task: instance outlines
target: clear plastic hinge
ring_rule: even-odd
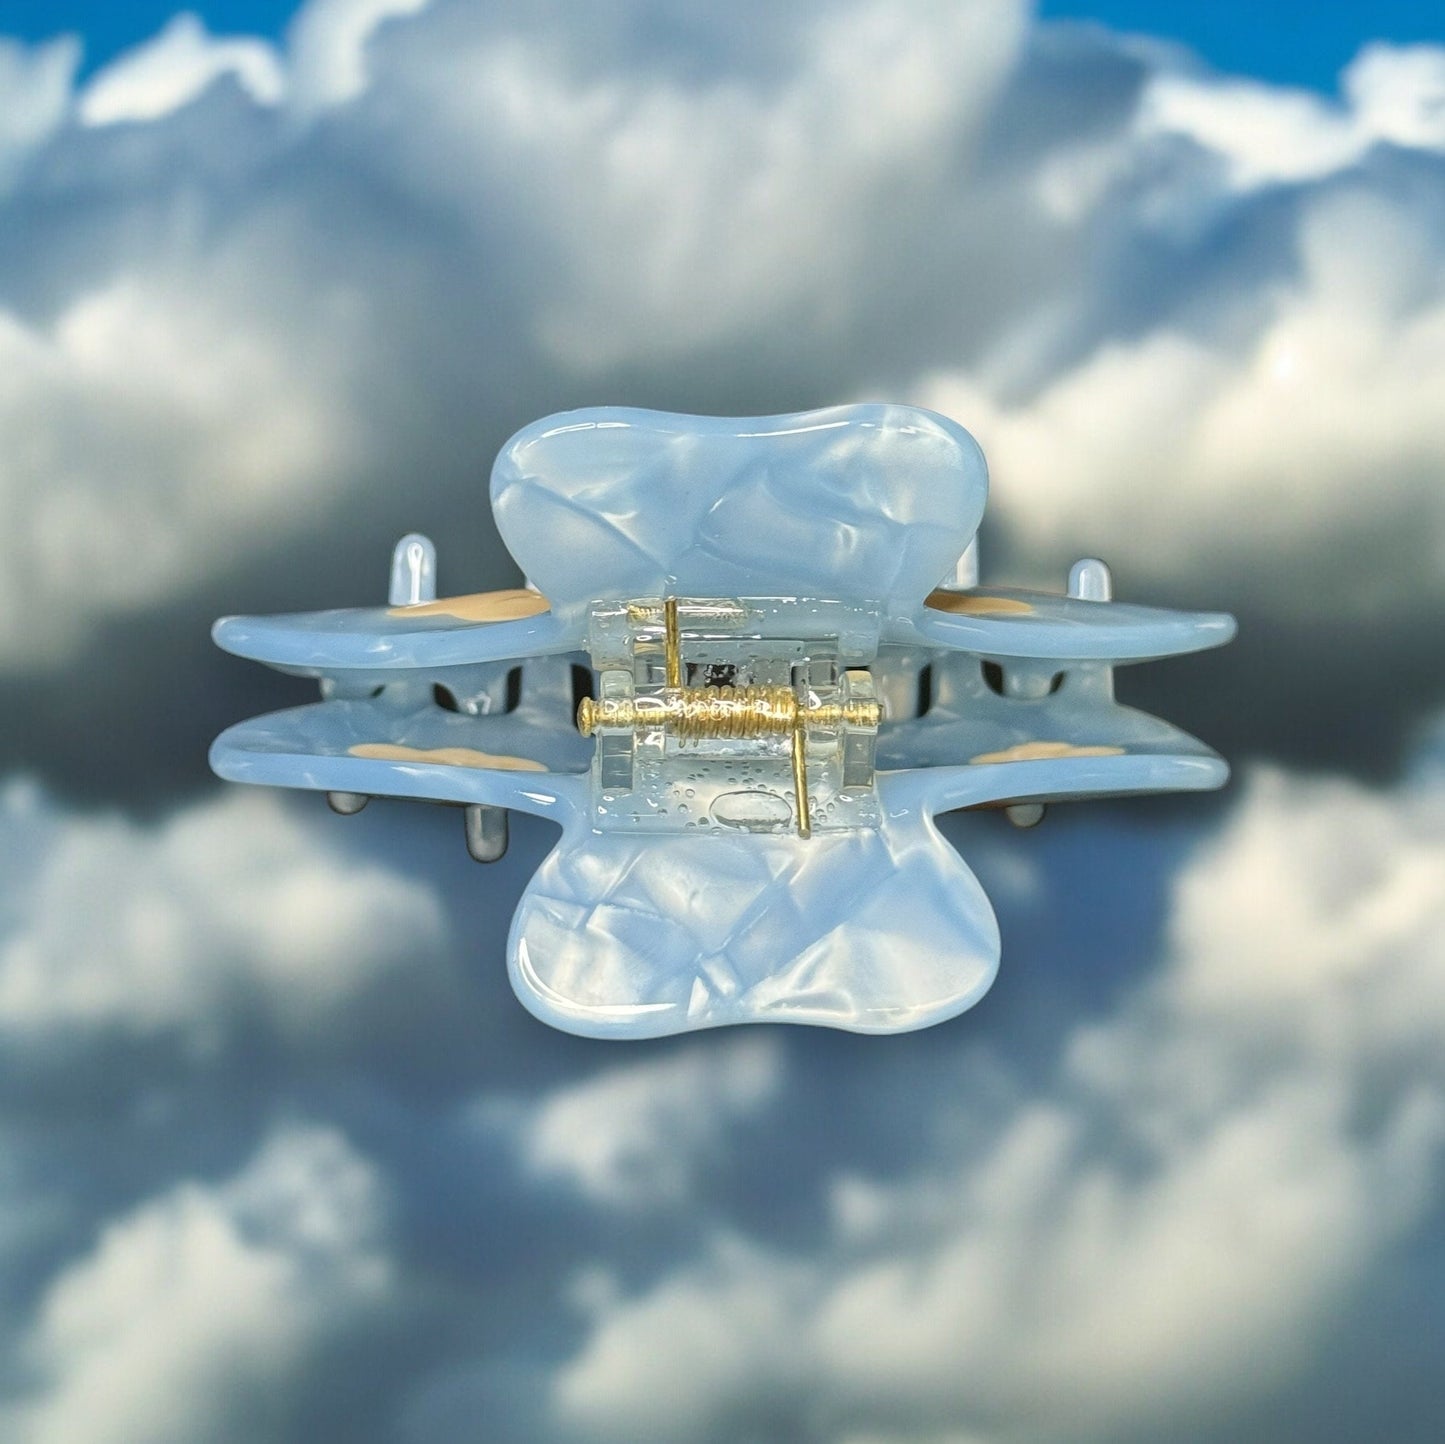
[[[877,656],[878,611],[856,604],[816,599],[659,597],[593,604],[589,643],[599,682],[597,696],[580,704],[579,730],[597,740],[592,775],[595,824],[602,830],[677,832],[717,830],[800,833],[877,827],[879,814],[874,779],[876,739],[882,713],[871,674],[857,664]]]

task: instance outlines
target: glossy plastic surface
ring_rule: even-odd
[[[879,1033],[926,1026],[965,1010],[987,990],[999,962],[998,930],[983,890],[932,820],[953,807],[1005,807],[1022,824],[1052,800],[1221,786],[1227,766],[1193,737],[1113,701],[1112,666],[1227,642],[1233,619],[1112,603],[1108,568],[1089,558],[1074,567],[1067,596],[977,587],[974,536],[987,489],[981,453],[965,431],[943,418],[903,406],[870,406],[739,421],[604,408],[545,419],[519,432],[498,457],[491,490],[501,534],[535,588],[437,600],[435,550],[414,534],[397,545],[386,607],[218,622],[215,639],[228,650],[322,680],[323,701],[231,727],[213,746],[212,766],[228,779],[326,791],[341,812],[376,794],[464,804],[472,855],[489,859],[505,846],[504,808],[551,817],[563,833],[518,904],[509,945],[509,976],[526,1007],[556,1027],[602,1037],[642,1037],[743,1021],[794,1021]],[[597,693],[595,736],[583,737],[572,720],[580,677]]]

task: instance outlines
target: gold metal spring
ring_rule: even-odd
[[[761,737],[790,735],[797,725],[800,708],[796,693],[787,686],[729,686],[681,689],[667,696],[674,709],[673,730],[681,741],[715,738],[755,739]]]
[[[741,740],[790,735],[799,727],[878,726],[881,719],[881,706],[874,700],[808,705],[801,703],[795,690],[783,685],[735,687],[667,688],[650,697],[581,701],[577,715],[578,731],[588,737],[599,727],[634,728],[661,727],[681,741],[724,738]]]

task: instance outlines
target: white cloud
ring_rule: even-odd
[[[0,35],[0,199],[22,161],[59,127],[70,109],[72,80],[80,59],[80,46],[72,36],[33,49]]]
[[[1441,600],[1445,572],[1445,440],[1437,420],[1445,409],[1445,254],[1423,215],[1365,190],[1323,194],[1308,205],[1298,232],[1299,280],[1258,299],[1265,317],[1251,335],[1207,337],[1165,328],[1103,346],[1026,399],[1001,402],[975,377],[940,375],[920,388],[923,402],[968,421],[984,445],[996,485],[991,504],[1017,538],[1040,554],[1056,555],[1066,547],[1122,559],[1136,576],[1194,579],[1203,591],[1212,573],[1285,614],[1317,614],[1325,595],[1331,612],[1351,618],[1397,615]]]
[[[1009,1114],[985,1144],[901,1180],[836,1179],[832,1223],[814,1251],[785,1252],[715,1232],[703,1252],[639,1293],[592,1287],[577,1297],[592,1323],[588,1342],[555,1379],[555,1409],[588,1438],[632,1438],[662,1397],[697,1438],[726,1432],[739,1398],[782,1400],[840,1441],[863,1428],[921,1442],[951,1428],[999,1439],[1151,1437],[1217,1411],[1222,1390],[1235,1402],[1278,1386],[1307,1364],[1380,1258],[1438,1205],[1438,1166],[1445,1151],[1445,790],[1410,788],[1389,796],[1264,772],[1251,780],[1234,816],[1183,872],[1175,893],[1169,967],[1137,988],[1112,1018],[1076,1030],[1052,1084]]]
[[[419,13],[426,8],[430,0],[310,0],[298,13],[287,35],[288,104],[304,113],[350,101],[365,92],[370,76],[366,52],[373,36],[385,22]]]
[[[538,65],[539,55],[522,49],[492,71],[489,108],[515,146],[556,183],[550,194],[565,207],[548,228],[568,251],[559,295],[547,298],[537,324],[545,348],[574,365],[596,370],[646,352],[683,353],[782,325],[828,331],[855,307],[851,289],[864,284],[880,236],[937,206],[950,213],[955,203],[938,168],[944,154],[964,164],[1023,45],[1026,18],[1019,4],[960,4],[948,2],[904,7],[867,3],[818,15],[803,47],[804,60],[788,84],[769,94],[737,82],[685,89],[665,80],[630,82],[613,78],[579,87]]]
[[[1366,46],[1343,75],[1347,97],[1361,116],[1362,127],[1371,135],[1404,147],[1445,150],[1445,46],[1427,45],[1400,47],[1379,43]]]
[[[239,254],[202,265],[169,264],[162,274],[132,274],[78,294],[46,325],[0,311],[0,513],[0,662],[59,667],[100,617],[141,608],[189,587],[241,551],[270,544],[343,489],[344,467],[356,459],[356,425],[345,417],[339,393],[348,362],[304,337],[293,337],[274,315],[275,292],[255,275],[263,258]],[[353,324],[323,297],[308,297],[302,306],[337,340]]]
[[[0,39],[0,229],[12,236],[13,281],[0,296],[0,458],[0,669],[61,668],[106,619],[162,604],[310,526],[357,488],[367,459],[386,451],[374,433],[388,414],[395,429],[412,403],[377,399],[395,390],[377,313],[395,304],[386,287],[361,295],[347,265],[368,265],[375,238],[333,234],[329,201],[285,191],[284,172],[307,148],[304,127],[284,132],[198,122],[184,140],[174,113],[229,74],[263,112],[286,103],[283,61],[262,40],[214,38],[188,13],[93,77],[76,100],[69,90],[79,48],[68,40],[32,52]],[[385,19],[421,9],[407,0],[317,1],[294,21],[296,83],[309,109],[354,97],[365,85],[365,45]],[[58,184],[75,210],[56,247],[67,260],[57,271],[47,255],[49,188]],[[91,168],[107,127],[123,120],[136,132]],[[4,200],[3,187],[26,159],[32,188]],[[258,145],[281,169],[257,175]],[[408,266],[388,264],[388,282],[404,286]],[[91,132],[63,124],[73,107]]]
[[[257,103],[275,104],[281,97],[285,83],[280,61],[271,45],[252,37],[221,39],[212,37],[196,14],[180,13],[154,38],[126,52],[101,70],[85,87],[79,98],[79,115],[84,124],[93,126],[155,121],[189,104],[223,76],[232,76]]]
[[[1434,786],[1377,798],[1338,780],[1298,784],[1274,772],[1260,775],[1224,846],[1219,844],[1184,875],[1179,885],[1176,930],[1185,964],[1174,977],[1181,995],[1206,1017],[1218,1009],[1245,1016],[1259,1029],[1300,1028],[1300,1002],[1313,1009],[1329,996],[1352,1015],[1352,1044],[1365,1051],[1402,1045],[1413,1032],[1423,1040],[1445,1034],[1445,977],[1435,965],[1445,941],[1445,789]],[[1410,998],[1409,1017],[1390,1012],[1391,999]],[[1310,1041],[1325,1048],[1330,1040],[1319,1036]]]
[[[1284,90],[1264,83],[1237,79],[1208,81],[1177,74],[1165,74],[1150,84],[1141,108],[1140,125],[1145,134],[1178,135],[1195,141],[1226,160],[1231,181],[1241,187],[1324,176],[1356,161],[1369,141],[1350,115],[1312,91]]]
[[[1332,102],[1310,91],[1286,89],[1251,80],[1164,72],[1147,87],[1138,120],[1141,137],[1183,136],[1223,158],[1232,184],[1244,188],[1317,179],[1353,166],[1376,143],[1387,142],[1418,149],[1445,150],[1445,48],[1433,46],[1397,47],[1378,43],[1365,48],[1342,75],[1345,103]]]
[[[749,1436],[746,1428],[728,1429],[729,1421],[807,1384],[814,1365],[807,1321],[817,1288],[808,1268],[726,1237],[715,1240],[708,1257],[668,1278],[636,1300],[612,1302],[599,1291],[601,1315],[582,1355],[560,1374],[555,1400],[560,1418],[587,1438],[661,1441]]]
[[[78,98],[78,115],[84,124],[97,127],[125,123],[135,124],[161,120],[195,101],[223,77],[231,77],[257,106],[288,109],[304,116],[356,99],[367,89],[370,75],[366,53],[374,35],[387,21],[415,15],[427,8],[429,0],[311,0],[300,7],[287,31],[284,51],[257,36],[213,36],[195,13],[179,13],[154,37],[122,53],[86,83]]]
[[[501,28],[479,14],[464,24],[460,8],[436,10],[437,47],[425,46],[426,14],[376,77],[372,95],[413,118],[405,128],[386,123],[384,139],[403,184],[433,204],[463,209],[481,235],[493,235],[502,216],[522,246],[548,263],[521,323],[551,365],[592,376],[780,332],[831,335],[859,309],[858,288],[880,254],[913,244],[916,223],[936,205],[948,213],[942,228],[953,232],[980,134],[1019,57],[1028,27],[1024,5],[917,0],[903,7],[880,3],[818,4],[748,15],[721,38],[735,42],[745,25],[760,28],[764,38],[751,47],[721,44],[704,14],[678,15],[678,30],[696,43],[700,63],[678,69],[659,60],[649,17],[626,6],[564,26],[544,21]]]
[[[8,1409],[6,1437],[29,1444],[190,1444],[197,1439],[244,1441],[273,1436],[303,1382],[314,1350],[386,1304],[394,1271],[384,1247],[385,1191],[374,1169],[341,1135],[327,1128],[293,1125],[278,1129],[240,1173],[223,1183],[182,1182],[104,1226],[91,1252],[66,1266],[45,1290],[23,1350],[41,1383],[31,1398]]]
[[[228,1029],[256,1020],[301,1047],[357,1015],[389,989],[440,986],[445,925],[439,899],[427,886],[346,852],[320,818],[314,826],[272,793],[234,791],[148,827],[112,815],[86,819],[56,812],[33,788],[12,782],[0,798],[0,833],[7,863],[0,884],[0,911],[8,923],[0,949],[0,1035],[9,1047],[83,1047],[108,1034],[138,1038],[175,1037],[200,1056],[221,1045]]]
[[[0,300],[0,523],[11,544],[0,602],[0,665],[61,664],[108,618],[165,604],[307,527],[342,518],[371,483],[364,461],[395,447],[421,485],[462,474],[448,447],[498,437],[541,405],[613,394],[618,374],[697,389],[705,371],[724,408],[755,373],[775,377],[779,408],[825,383],[846,394],[910,390],[981,433],[1000,483],[994,503],[1029,544],[1119,553],[1137,539],[1142,574],[1194,567],[1201,530],[1267,591],[1273,559],[1341,553],[1354,526],[1397,562],[1344,589],[1355,608],[1397,608],[1440,574],[1441,247],[1424,180],[1410,185],[1371,158],[1382,142],[1436,158],[1445,50],[1368,47],[1346,72],[1339,102],[1187,72],[1164,50],[1106,44],[1043,46],[1021,4],[841,1],[722,19],[683,8],[659,31],[644,8],[508,13],[424,0],[311,0],[279,49],[251,38],[214,38],[188,15],[69,95],[74,47],[0,51],[0,156],[26,157],[5,215],[16,281]],[[1299,187],[1297,211],[1277,223],[1299,258],[1294,281],[1241,244],[1260,187],[1284,181]],[[1269,602],[1318,608],[1303,565],[1283,570]],[[1141,248],[1171,256],[1138,296],[1119,284]],[[188,105],[229,75],[251,107]],[[1201,231],[1210,237],[1211,295],[1194,295]]]
[[[783,1060],[777,1040],[744,1034],[708,1048],[660,1059],[624,1063],[524,1105],[487,1102],[478,1109],[478,1121],[505,1124],[515,1135],[525,1168],[537,1178],[566,1180],[594,1202],[622,1209],[674,1207],[694,1194],[698,1172],[722,1153],[727,1137],[740,1121],[757,1115],[776,1100],[783,1083]]]

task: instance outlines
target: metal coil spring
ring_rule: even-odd
[[[679,689],[665,694],[674,730],[680,740],[699,740],[711,738],[747,739],[788,735],[796,728],[800,709],[796,693],[789,687],[779,685],[731,686]]]
[[[800,709],[796,693],[784,685],[740,687],[667,688],[654,697],[598,700],[584,699],[578,710],[577,724],[583,735],[590,735],[597,727],[665,727],[680,740],[715,738],[751,739],[769,736],[785,736],[796,729]]]
[[[631,728],[660,726],[671,730],[680,741],[711,739],[750,739],[791,734],[801,725],[822,727],[851,726],[877,727],[882,714],[876,701],[860,699],[843,704],[804,705],[792,689],[782,684],[739,687],[667,688],[654,697],[601,700],[584,699],[578,710],[577,725],[584,736],[590,736],[597,727]]]

